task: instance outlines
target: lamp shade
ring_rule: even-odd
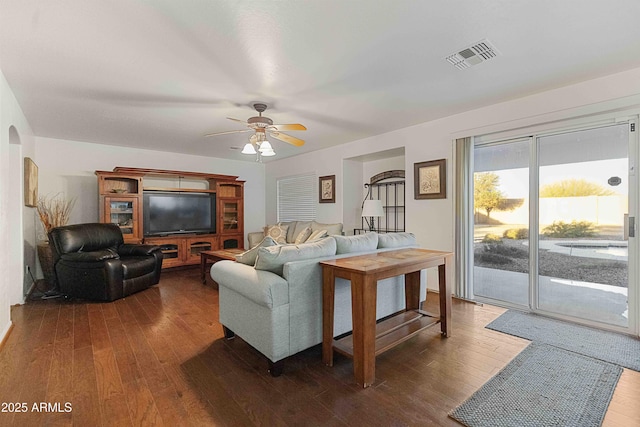
[[[241,153],[244,154],[256,154],[256,152],[254,146],[250,143],[246,143]]]
[[[272,150],[272,147],[270,143],[266,140],[264,140],[264,141],[260,143],[259,151],[262,153]]]
[[[365,200],[363,205],[362,216],[365,217],[379,217],[384,216],[384,212],[381,200]]]

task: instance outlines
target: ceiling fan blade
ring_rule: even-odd
[[[304,145],[305,141],[301,139],[290,136],[279,132],[272,131],[268,133],[270,134],[269,135],[275,138],[295,146],[299,147],[303,145]]]
[[[238,122],[245,124],[247,124],[247,122],[243,120],[233,118],[229,117],[227,117],[227,119]]]
[[[253,130],[251,129],[247,129],[243,130],[238,130],[222,132],[206,134],[203,136],[206,137],[215,136],[227,134],[240,133],[249,132]]]
[[[276,129],[273,130],[280,131],[303,131],[308,129],[303,125],[301,124],[275,124],[271,126]]]

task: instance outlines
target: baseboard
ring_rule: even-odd
[[[33,282],[32,283],[25,296],[24,297],[23,303],[27,301],[28,301],[31,296],[31,295],[36,288],[36,282],[31,281]]]
[[[14,327],[13,321],[9,321],[2,334],[2,338],[0,342],[0,350],[1,352],[10,334]]]
[[[481,302],[453,295],[452,298],[469,303],[477,305],[481,307],[482,307],[485,305]]]

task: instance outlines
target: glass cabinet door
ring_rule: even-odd
[[[139,237],[138,232],[138,223],[137,219],[138,205],[138,198],[107,198],[105,205],[106,212],[105,213],[110,222],[119,226],[123,234],[124,239],[127,240],[137,239]]]
[[[223,215],[223,231],[234,231],[238,230],[239,224],[238,225],[239,215],[239,201],[222,201]]]

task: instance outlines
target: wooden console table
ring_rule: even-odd
[[[235,261],[235,257],[245,251],[245,249],[231,248],[229,249],[218,250],[212,251],[201,251],[200,254],[201,259],[200,270],[202,283],[206,285],[206,270],[207,262],[210,261],[213,263],[223,260],[230,260]],[[217,288],[217,284],[213,287]]]
[[[397,250],[320,262],[323,273],[323,362],[329,366],[333,366],[333,350],[353,358],[355,381],[364,388],[369,386],[375,381],[375,357],[385,351],[415,335],[426,328],[440,322],[443,336],[450,336],[451,324],[451,286],[447,279],[448,271],[452,266],[453,253],[421,249],[401,249]],[[405,291],[406,307],[405,311],[376,324],[376,306],[377,280],[405,274]],[[351,280],[353,334],[338,340],[334,340],[334,311],[335,277]],[[439,281],[440,315],[435,316],[420,309],[420,270],[438,266]]]

